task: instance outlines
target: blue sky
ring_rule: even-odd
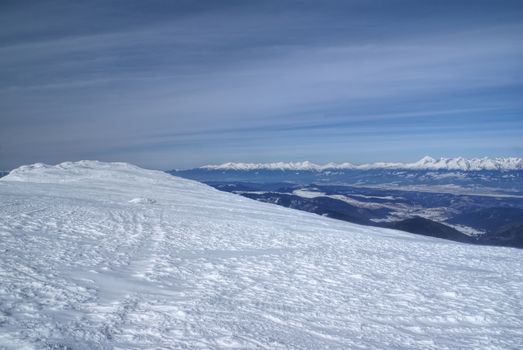
[[[523,1],[384,1],[1,1],[0,11],[0,170],[35,162],[57,163],[68,160],[91,159],[130,162],[155,169],[182,168],[229,161],[267,162],[272,161],[413,161],[424,156],[523,156]]]

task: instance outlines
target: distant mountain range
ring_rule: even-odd
[[[390,163],[384,162],[380,162],[364,164],[355,164],[347,162],[341,163],[329,163],[321,165],[307,161],[301,162],[250,163],[226,163],[218,165],[205,165],[199,169],[216,170],[298,170],[317,171],[347,169],[363,170],[372,169],[397,169],[420,170],[459,170],[466,171],[489,170],[519,170],[523,169],[523,159],[515,157],[487,158],[489,157],[480,158],[466,159],[462,157],[435,159],[429,156],[427,156],[414,163],[408,163],[394,162]]]

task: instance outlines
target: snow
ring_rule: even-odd
[[[429,156],[425,156],[419,161],[412,163],[403,163],[397,162],[393,163],[383,162],[356,165],[348,162],[342,163],[328,163],[323,165],[312,163],[308,161],[287,163],[283,162],[271,163],[226,163],[219,165],[206,165],[201,167],[201,169],[214,170],[241,170],[245,171],[250,170],[303,170],[316,171],[350,169],[362,170],[379,169],[399,169],[422,170],[458,170],[467,171],[490,170],[519,170],[523,169],[523,159],[515,157],[481,158],[466,159],[462,157],[452,158],[441,158],[437,160]]]
[[[318,191],[311,191],[304,189],[297,189],[292,192],[292,194],[305,198],[311,198],[323,197],[327,196],[326,193]]]
[[[152,204],[156,203],[156,200],[149,198],[144,198],[138,197],[130,200],[129,203],[138,204]]]
[[[141,349],[364,349],[517,349],[523,344],[523,251],[511,248],[472,246],[390,230],[354,225],[217,191],[203,184],[126,164],[84,161],[53,166],[39,164],[20,168],[0,180],[0,348]],[[128,202],[137,199],[155,199],[153,205]]]
[[[262,170],[264,169],[269,170],[321,170],[326,167],[331,168],[335,168],[341,166],[334,163],[329,163],[325,165],[318,165],[308,161],[302,162],[293,162],[285,163],[287,162],[264,163],[234,163],[230,162],[219,165],[207,165],[200,167],[204,169],[215,170]],[[347,168],[353,167],[353,165],[349,163],[344,163]]]
[[[389,216],[383,219],[370,219],[375,222],[391,222],[419,216],[432,220],[443,221],[447,219],[448,208],[438,207],[428,208],[418,205],[410,206],[403,203],[399,203],[389,202],[381,203],[360,201],[351,197],[383,198],[386,199],[394,199],[394,197],[387,197],[369,196],[355,195],[347,196],[339,194],[331,195],[327,195],[326,193],[317,191],[311,191],[304,189],[297,189],[292,192],[292,194],[303,198],[313,199],[312,198],[324,197],[342,201],[356,207],[371,209],[389,208],[392,211]],[[467,228],[467,232],[470,232],[470,228]]]
[[[366,202],[357,200],[348,196],[343,195],[339,194],[333,195],[327,195],[326,193],[317,191],[311,191],[304,189],[297,189],[292,192],[292,194],[304,198],[309,198],[309,199],[321,197],[329,198],[339,200],[354,206],[371,209],[386,208],[394,209],[401,208],[403,209],[404,205],[387,204],[371,202]]]

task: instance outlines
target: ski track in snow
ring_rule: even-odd
[[[29,168],[0,181],[0,348],[141,349],[171,348],[176,349],[324,349],[517,349],[523,346],[523,251],[510,248],[472,246],[389,230],[359,226],[251,200],[219,191],[195,182],[120,164],[82,162],[47,168]],[[148,198],[154,201],[128,202],[134,198]]]

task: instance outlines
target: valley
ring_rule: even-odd
[[[233,193],[256,200],[314,213],[324,216],[359,224],[400,229],[408,232],[475,244],[501,245],[523,248],[523,170],[516,167],[507,169],[471,168],[470,163],[462,163],[462,168],[434,169],[418,165],[428,163],[425,159],[410,165],[391,165],[367,166],[363,169],[347,168],[319,168],[306,163],[278,164],[279,168],[272,165],[233,165],[208,167],[168,172],[174,175],[202,181],[220,190]],[[451,164],[460,164],[456,162],[446,161]]]

